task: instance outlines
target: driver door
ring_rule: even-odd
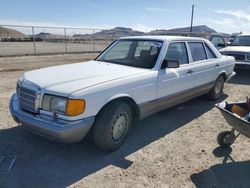
[[[193,71],[193,65],[189,63],[189,58],[187,50],[186,43],[184,42],[174,42],[169,44],[165,58],[167,60],[178,60],[180,64],[180,68],[168,68],[159,70],[158,79],[157,95],[158,101],[158,105],[160,109],[163,109],[185,101],[187,97],[192,94],[190,92],[194,86]]]

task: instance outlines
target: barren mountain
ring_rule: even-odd
[[[45,40],[61,40],[63,39],[64,41],[65,37],[65,36],[61,34],[54,34],[41,32],[41,33],[35,35],[35,39],[44,41]],[[71,39],[71,37],[67,36],[66,37],[67,39]],[[29,36],[32,37],[32,35]]]
[[[4,27],[0,27],[0,38],[27,38],[28,36],[20,32],[13,29],[6,28]]]
[[[72,36],[67,35],[66,38],[69,40],[75,39],[79,40],[87,40],[98,39],[102,40],[107,39],[115,39],[121,37],[129,36],[148,35],[175,35],[179,33],[189,33],[190,31],[190,27],[176,28],[167,30],[163,29],[157,30],[153,30],[147,33],[146,33],[139,31],[134,30],[130,28],[120,27],[114,27],[116,28],[103,30],[102,31],[94,33],[95,34],[75,34]],[[15,30],[2,27],[0,27],[0,38],[26,38],[31,37],[33,36],[28,36],[20,32]],[[40,33],[35,35],[35,39],[38,40],[44,41],[45,40],[58,40],[65,39],[65,36],[61,34],[55,34],[42,32]],[[217,33],[215,30],[205,25],[202,25],[198,26],[193,26],[192,30],[194,37],[196,33],[196,35],[199,36],[199,34],[206,33]],[[227,35],[229,34],[224,34]]]
[[[190,32],[190,27],[184,27],[180,28],[176,28],[167,30],[163,29],[150,31],[148,34],[157,35],[162,35],[174,33],[186,33]],[[205,25],[201,25],[199,26],[193,26],[192,31],[194,33],[218,33],[215,30]]]
[[[88,39],[93,38],[98,39],[113,38],[117,38],[127,36],[145,35],[145,33],[140,31],[133,30],[130,28],[119,27],[115,27],[115,28],[108,30],[103,30],[99,32],[97,32],[93,34],[83,34],[85,35],[79,34],[75,34],[73,37],[77,39]]]

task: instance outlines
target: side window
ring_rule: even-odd
[[[208,56],[208,60],[209,59],[217,58],[212,51],[207,45],[208,44],[205,44],[205,48]]]
[[[167,52],[165,59],[168,60],[177,60],[181,63],[179,64],[187,64],[189,63],[188,58],[188,56],[186,46],[184,42],[177,42],[175,43],[170,43],[168,47]]]
[[[190,48],[190,49],[193,60],[193,62],[199,61],[207,59],[207,58],[204,47],[202,42],[190,42],[188,43]]]

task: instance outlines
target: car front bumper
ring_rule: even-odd
[[[77,142],[83,139],[86,134],[87,134],[91,127],[94,123],[95,119],[95,117],[90,117],[79,120],[70,121],[66,120],[56,119],[58,118],[49,117],[45,115],[37,114],[32,114],[24,111],[19,107],[17,95],[15,94],[14,94],[11,99],[9,107],[11,113],[14,120],[21,125],[22,125],[27,129],[31,131],[47,138],[55,140],[60,142],[69,143]]]

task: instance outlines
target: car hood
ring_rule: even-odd
[[[224,48],[218,51],[223,52],[237,52],[250,53],[250,47],[246,46],[229,46],[225,48]]]
[[[90,61],[86,62],[65,65],[50,67],[24,73],[25,79],[41,87],[46,92],[54,93],[57,94],[68,95],[76,91],[97,85],[103,83],[123,78],[134,75],[143,73],[150,70],[148,69],[138,68],[120,65],[108,63],[97,61]]]

